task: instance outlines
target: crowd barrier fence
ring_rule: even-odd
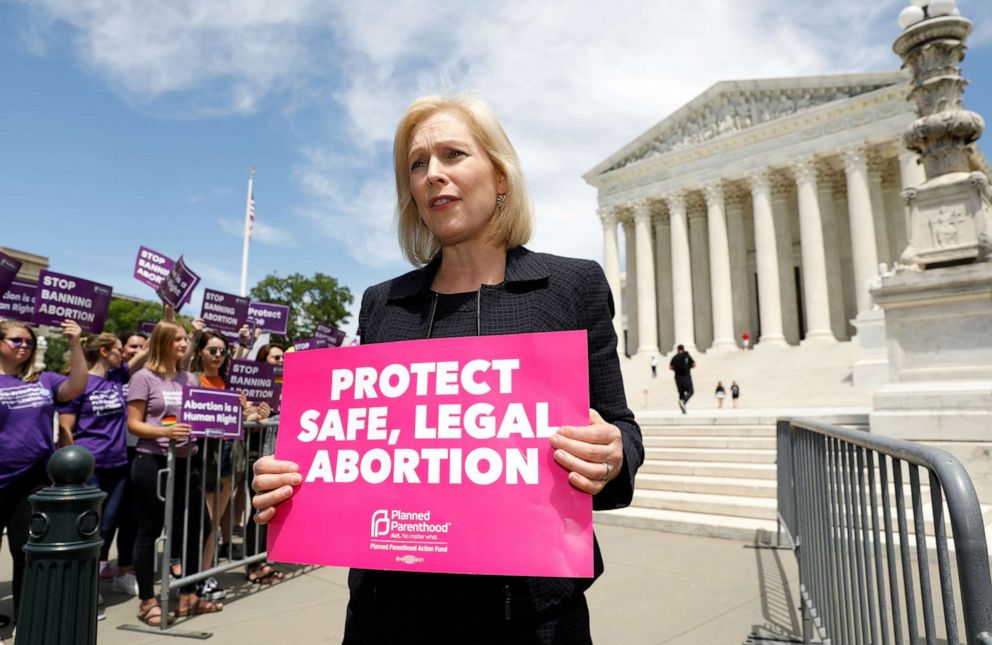
[[[939,643],[992,645],[992,584],[982,512],[971,479],[959,461],[948,452],[929,446],[802,419],[784,419],[777,422],[778,518],[798,559],[804,644],[810,642],[814,629],[824,645]],[[935,597],[931,576],[939,579],[939,597]],[[925,487],[929,487],[929,505],[924,501]]]
[[[176,493],[179,476],[174,440],[170,444],[166,459],[166,468],[158,472],[160,499],[164,504],[164,532],[156,541],[156,571],[162,579],[159,600],[163,616],[169,616],[181,588],[201,583],[224,572],[265,562],[267,555],[265,544],[267,527],[257,525],[252,521],[251,492],[250,488],[253,463],[261,456],[273,454],[279,417],[272,417],[263,421],[244,423],[244,437],[240,439],[198,439],[198,453],[188,458],[190,467],[184,469],[183,495],[178,500]],[[207,508],[209,492],[213,494],[212,514],[216,528],[212,533],[215,539],[223,533],[233,537],[237,526],[245,527],[239,550],[232,538],[225,555],[221,556],[219,540],[215,545],[209,562],[201,562],[211,521]],[[121,629],[169,634],[176,631],[176,624],[163,619],[160,626],[126,625]],[[229,479],[231,490],[226,506],[227,532],[222,531],[221,519],[225,514],[220,502],[225,479]],[[178,541],[188,534],[191,524],[199,527],[195,551],[191,552],[187,539],[177,548]],[[193,470],[198,470],[202,486],[200,495],[191,499],[190,486]],[[172,518],[178,503],[182,514],[182,535],[176,535]],[[179,552],[180,576],[172,575],[172,568],[177,562],[173,554]],[[187,637],[207,638],[209,633],[175,633]],[[226,458],[230,459],[230,477],[223,476]],[[193,513],[200,513],[199,522],[193,521]],[[203,565],[190,567],[194,562]]]

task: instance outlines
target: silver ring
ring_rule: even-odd
[[[609,480],[612,470],[612,468],[608,462],[602,462],[603,464],[606,468],[606,472],[604,476],[600,481],[601,481],[605,482]]]

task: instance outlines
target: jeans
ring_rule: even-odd
[[[13,588],[14,620],[15,624],[18,618],[21,590],[25,568],[25,555],[23,548],[28,540],[29,526],[32,509],[28,497],[38,490],[50,484],[46,469],[47,459],[33,467],[7,486],[0,490],[0,535],[5,527],[7,530],[7,545],[13,561]]]
[[[100,553],[100,560],[107,560],[111,543],[116,529],[123,505],[129,477],[129,469],[126,464],[118,467],[106,468],[97,468],[87,484],[98,488],[107,494],[103,507],[101,522],[101,535],[103,542]]]

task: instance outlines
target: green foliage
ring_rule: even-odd
[[[64,336],[51,334],[45,336],[47,343],[44,359],[46,371],[61,373],[67,365],[69,346],[68,340]]]
[[[291,339],[298,339],[312,334],[318,323],[330,323],[340,326],[350,315],[346,307],[353,302],[353,296],[347,287],[339,286],[337,279],[318,272],[309,278],[297,272],[282,278],[276,274],[270,274],[252,288],[249,295],[253,301],[289,305],[291,309],[287,337]],[[276,342],[285,342],[284,337],[272,336]]]
[[[110,304],[108,314],[104,328],[105,332],[117,335],[136,330],[138,322],[142,320],[160,321],[162,317],[162,304],[149,301],[141,301],[137,302],[123,299],[113,299]]]

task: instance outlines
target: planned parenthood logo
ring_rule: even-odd
[[[388,536],[390,531],[389,515],[389,511],[385,510],[377,510],[372,514],[371,529],[371,537],[374,538]]]
[[[395,509],[378,509],[371,514],[370,541],[370,549],[378,551],[400,551],[412,556],[412,551],[418,555],[413,558],[397,559],[398,563],[413,564],[423,561],[422,553],[448,553],[448,536],[453,522],[443,522],[432,519],[432,511],[411,511]]]

